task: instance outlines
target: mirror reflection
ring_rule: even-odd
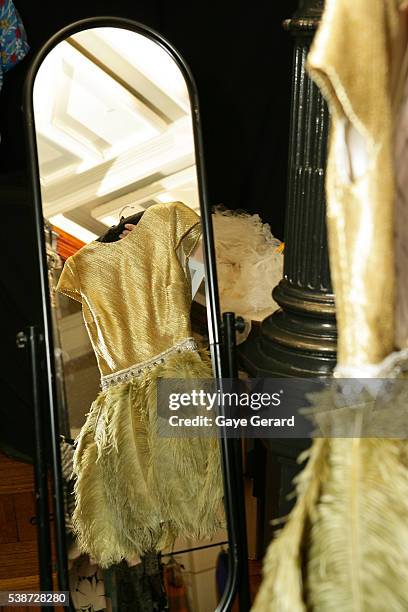
[[[218,440],[211,438],[159,438],[155,431],[155,384],[159,378],[208,378],[212,376],[204,295],[204,278],[195,155],[190,101],[184,77],[172,58],[154,40],[120,28],[93,28],[68,37],[51,51],[39,69],[34,85],[34,111],[50,279],[60,424],[62,434],[61,451],[66,503],[66,520],[71,592],[75,610],[191,610],[201,612],[215,610],[227,578],[227,544]]]

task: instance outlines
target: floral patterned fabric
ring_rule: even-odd
[[[11,0],[0,0],[0,88],[1,90],[3,79],[3,74],[12,68],[14,65],[25,57],[29,49],[23,24],[16,8]]]
[[[87,555],[81,555],[73,564],[69,572],[70,588],[70,592],[73,609],[78,612],[100,612],[107,609],[107,603],[105,595],[105,589],[103,572],[98,566],[92,563]]]

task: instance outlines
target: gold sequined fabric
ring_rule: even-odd
[[[407,42],[406,2],[394,0],[327,0],[323,17],[308,57],[308,70],[326,97],[331,114],[331,123],[326,185],[327,201],[327,219],[331,272],[336,298],[336,309],[339,334],[338,345],[338,366],[361,366],[381,362],[394,349],[395,319],[394,202],[396,197],[393,148],[393,134],[395,118],[401,94],[402,64]],[[360,160],[357,164],[351,153],[357,148]]]
[[[190,315],[191,293],[188,270],[181,265],[178,251],[182,250],[185,262],[198,241],[201,231],[198,215],[190,208],[179,202],[155,205],[147,209],[137,226],[123,239],[110,243],[91,242],[67,259],[56,289],[82,303],[84,321],[96,356],[101,375],[107,375],[148,360],[191,335]]]

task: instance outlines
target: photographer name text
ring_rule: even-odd
[[[171,415],[168,420],[171,427],[212,427],[214,426],[235,429],[249,427],[295,427],[295,417],[293,416],[286,418],[263,418],[258,415],[254,415],[249,418],[230,418],[220,415],[213,418],[207,416],[181,417],[177,415]]]

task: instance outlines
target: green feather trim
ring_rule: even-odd
[[[92,406],[86,422],[78,438],[74,461],[76,506],[73,518],[74,528],[81,551],[88,553],[102,568],[151,550],[159,550],[172,544],[178,536],[194,539],[211,538],[224,524],[222,478],[218,438],[166,438],[157,436],[156,391],[158,378],[204,379],[213,377],[207,351],[187,351],[178,354],[136,380],[118,384],[99,394]]]
[[[312,524],[308,557],[306,596],[310,609],[319,612],[334,610],[349,612],[403,612],[408,610],[408,503],[408,473],[405,455],[407,446],[406,441],[368,438],[331,439],[329,461],[330,477],[323,485]]]
[[[303,595],[302,560],[302,548],[306,531],[317,501],[322,481],[327,475],[327,461],[328,441],[324,439],[319,439],[314,441],[312,448],[298,459],[302,460],[309,456],[308,463],[296,480],[298,497],[296,504],[284,527],[270,545],[265,558],[263,568],[263,581],[252,609],[255,612],[306,612]]]
[[[253,608],[255,612],[396,612],[406,612],[408,607],[408,420],[406,415],[408,399],[407,363],[402,363],[395,373],[383,379],[340,381],[326,390],[309,396],[312,404],[311,414],[318,429],[333,437],[315,439],[311,447],[309,462],[297,480],[297,502],[280,534],[270,544],[264,563],[264,579]],[[351,394],[342,393],[345,385],[351,389]],[[334,436],[343,431],[343,437]]]
[[[264,579],[253,607],[254,612],[385,612],[403,612],[408,610],[408,468],[408,443],[404,440],[373,438],[320,438],[313,442],[309,462],[298,479],[297,488],[298,500],[283,529],[269,547],[264,562]]]

